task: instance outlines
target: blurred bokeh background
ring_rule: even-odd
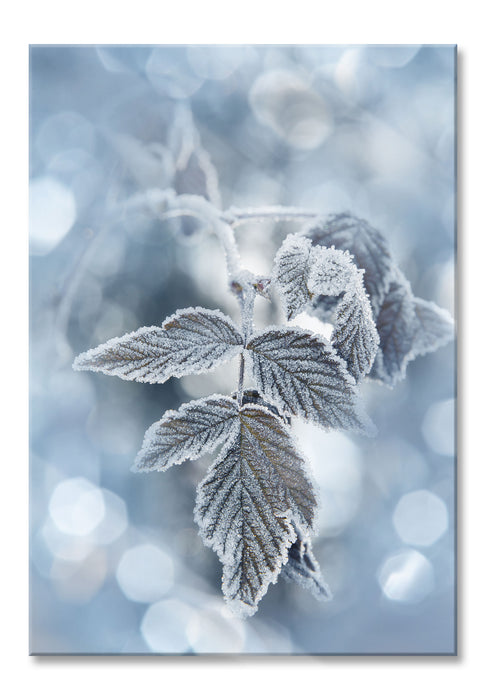
[[[256,615],[245,622],[230,617],[220,593],[221,568],[215,553],[203,546],[193,520],[195,489],[210,461],[189,462],[163,473],[136,475],[129,470],[147,427],[168,409],[213,392],[233,393],[237,382],[236,365],[160,385],[145,385],[70,369],[75,355],[114,336],[161,322],[178,308],[200,305],[237,314],[236,304],[227,289],[223,256],[216,241],[187,219],[159,221],[150,206],[155,188],[202,194],[224,208],[283,204],[308,208],[327,214],[348,210],[382,231],[416,294],[454,312],[455,230],[455,48],[448,46],[32,46],[30,54],[30,557],[30,651],[35,654],[264,653],[453,653],[455,648],[455,357],[453,344],[409,364],[407,378],[391,390],[370,381],[363,386],[367,408],[379,431],[375,439],[328,432],[294,421],[300,445],[307,455],[321,492],[320,530],[313,549],[335,597],[329,604],[318,603],[307,591],[283,581],[271,586]],[[277,246],[296,225],[267,223],[244,225],[236,231],[245,267],[268,274]],[[255,310],[258,325],[281,321],[280,310],[259,297]]]

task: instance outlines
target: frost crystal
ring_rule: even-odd
[[[312,261],[310,272],[308,278],[308,289],[314,295],[339,296],[347,287],[354,267],[351,257],[348,252],[331,248],[325,248],[321,246],[315,246],[312,251],[311,261]]]
[[[284,410],[329,428],[347,429],[368,433],[374,431],[371,422],[361,409],[354,379],[348,372],[344,362],[325,339],[298,328],[271,327],[265,331],[254,336],[247,345],[252,359],[253,371],[258,387],[268,399],[276,402],[278,406]]]
[[[351,254],[357,267],[365,270],[364,277],[365,288],[370,297],[373,313],[377,313],[382,303],[388,288],[393,269],[393,262],[386,241],[380,232],[373,228],[365,221],[346,213],[332,216],[325,221],[314,223],[306,228],[305,233],[312,241],[316,245],[331,247],[332,245]]]
[[[75,370],[90,370],[118,376],[123,379],[152,383],[162,383],[172,376],[179,377],[192,373],[202,373],[228,360],[242,350],[243,338],[231,319],[219,311],[209,310],[198,307],[178,311],[166,320],[162,326],[146,327],[107,342],[78,356],[72,365]]]
[[[275,582],[283,564],[287,561],[289,548],[297,536],[292,521],[306,532],[314,525],[316,501],[311,481],[306,473],[304,461],[296,450],[286,427],[274,414],[260,406],[248,404],[240,410],[240,429],[217,463],[213,465],[199,486],[195,511],[195,518],[205,543],[216,551],[223,564],[223,591],[234,613],[243,616],[252,615],[271,582]]]
[[[135,460],[134,471],[165,470],[175,464],[179,464],[188,459],[196,459],[204,454],[215,450],[222,441],[231,437],[238,422],[238,403],[233,399],[219,394],[185,404],[177,411],[167,411],[161,420],[153,424],[146,432],[142,447]]]

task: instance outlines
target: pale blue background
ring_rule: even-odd
[[[454,437],[455,360],[453,344],[410,364],[405,381],[392,390],[370,384],[364,388],[368,410],[379,430],[377,439],[361,439],[297,425],[301,447],[308,454],[322,497],[320,532],[313,548],[335,596],[332,603],[322,605],[300,588],[281,582],[270,588],[256,616],[243,623],[228,617],[220,592],[220,565],[215,554],[202,546],[192,516],[195,488],[209,462],[188,463],[163,474],[135,475],[128,471],[148,426],[166,410],[194,397],[235,388],[236,369],[152,387],[70,370],[74,355],[109,338],[164,319],[178,308],[199,305],[237,312],[226,290],[222,257],[213,240],[190,235],[191,229],[118,209],[130,196],[154,187],[199,188],[202,178],[195,173],[184,181],[176,169],[198,140],[218,171],[222,207],[282,204],[316,209],[325,213],[349,210],[381,229],[415,293],[453,311],[455,255],[455,184],[454,161],[455,55],[454,47],[31,47],[30,117],[31,441],[31,653],[454,653],[455,450]],[[238,231],[244,263],[255,271],[269,272],[273,254],[286,233],[296,227],[260,225]],[[275,312],[261,299],[256,309],[258,323],[276,322]]]

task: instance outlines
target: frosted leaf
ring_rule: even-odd
[[[344,361],[337,354],[331,344],[321,337],[299,328],[270,327],[263,332],[253,336],[247,344],[252,360],[254,376],[258,387],[267,399],[275,401],[281,409],[329,428],[348,429],[366,433],[373,432],[373,425],[359,405],[359,398],[354,379],[348,372]]]
[[[327,248],[320,246],[315,246],[312,251],[312,263],[307,282],[308,288],[312,295],[339,296],[348,286],[354,267],[350,254],[347,252],[333,248]]]
[[[195,517],[205,544],[215,550],[223,564],[223,593],[234,612],[242,616],[252,615],[270,583],[274,583],[288,555],[288,550],[297,535],[291,522],[295,522],[305,531],[314,525],[316,500],[311,481],[306,472],[304,460],[295,448],[285,424],[271,412],[260,406],[248,404],[240,409],[240,428],[235,437],[198,487]]]
[[[233,399],[220,395],[215,395],[182,405],[178,411],[167,411],[160,421],[153,424],[146,432],[142,447],[135,460],[134,470],[139,471],[165,470],[175,464],[179,464],[189,459],[196,459],[206,453],[213,451],[224,440],[230,438],[238,422],[238,403]]]
[[[449,313],[432,302],[414,297],[409,283],[397,267],[394,277],[375,323],[380,337],[380,346],[370,376],[392,386],[398,381],[404,378],[407,364],[418,356],[435,350],[452,340],[454,335],[454,325]]]
[[[312,297],[307,286],[307,278],[309,270],[312,246],[311,241],[298,234],[290,234],[283,243],[276,256],[272,277],[275,286],[282,296],[287,320],[291,319],[306,307]]]
[[[333,245],[338,248],[351,254],[357,267],[364,270],[364,282],[375,316],[378,312],[384,299],[391,278],[394,265],[388,247],[387,243],[382,234],[372,227],[366,221],[345,213],[331,216],[325,221],[312,224],[305,229],[306,234],[314,244],[329,247]]]
[[[310,539],[302,532],[297,529],[298,533],[297,538],[292,544],[288,553],[288,561],[283,567],[281,573],[281,578],[287,581],[296,583],[307,589],[320,601],[330,601],[333,597],[328,585],[324,582],[319,565],[312,551]]]
[[[452,340],[454,336],[454,323],[452,318],[449,313],[432,302],[424,300],[420,298],[414,298],[414,304],[416,319],[416,328],[413,346],[414,352],[418,355],[429,353],[434,351]]]
[[[416,330],[416,320],[414,299],[411,290],[410,285],[404,276],[397,270],[396,277],[391,283],[376,320],[376,326],[380,339],[380,346],[377,352],[374,364],[370,373],[370,377],[380,380],[391,386],[404,377],[407,364],[415,355],[413,346]]]
[[[221,205],[221,199],[219,189],[217,172],[208,154],[203,148],[199,147],[193,151],[185,163],[177,169],[174,181],[174,188],[178,194],[193,194],[202,196],[219,208]]]
[[[152,383],[164,383],[170,376],[179,377],[192,373],[200,373],[210,369],[228,360],[241,351],[243,341],[240,333],[231,319],[219,311],[209,310],[198,307],[180,310],[167,319],[161,327],[154,326],[141,328],[136,331],[111,340],[78,356],[73,363],[73,368],[77,370],[90,370],[118,376],[123,379]]]
[[[375,358],[380,341],[373,317],[371,306],[362,281],[362,271],[355,271],[352,284],[339,303],[336,313],[335,325],[331,341],[339,356],[345,359],[349,373],[358,381],[370,372]]]

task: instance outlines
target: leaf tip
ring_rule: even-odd
[[[252,616],[256,613],[258,609],[258,605],[249,603],[238,598],[232,598],[226,597],[226,602],[228,607],[230,611],[233,616],[240,619],[244,619],[248,618]]]
[[[89,350],[88,352],[84,352],[76,356],[72,364],[72,369],[75,371],[86,371],[92,369],[89,363]]]

